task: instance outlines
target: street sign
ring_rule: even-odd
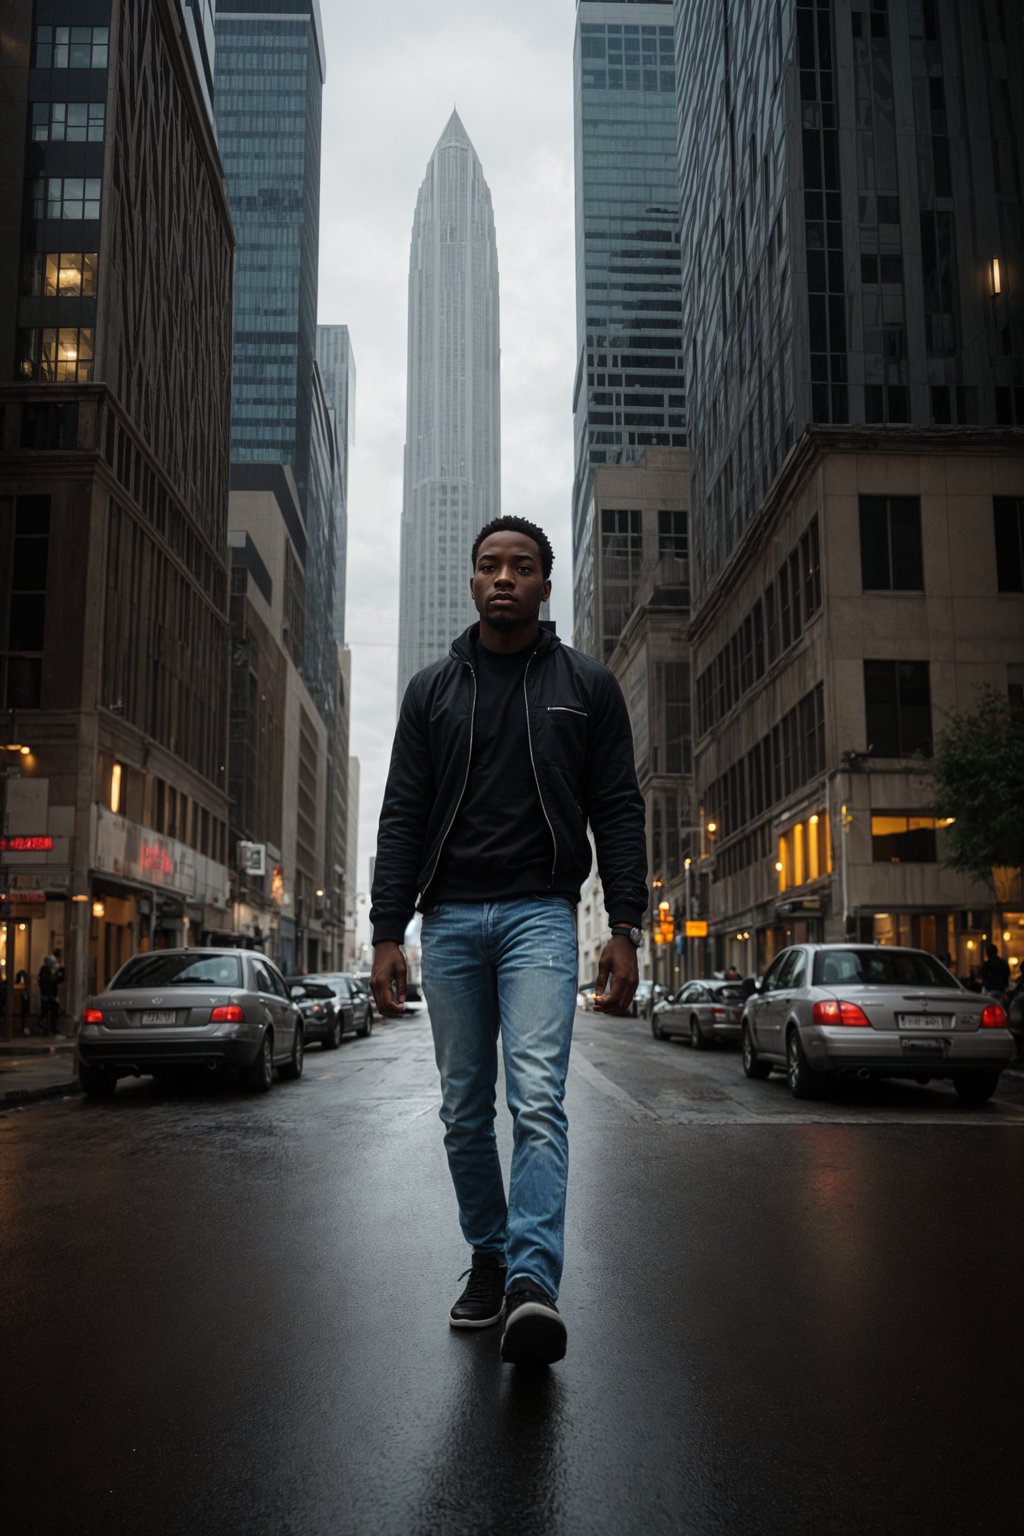
[[[240,842],[238,846],[240,871],[249,876],[264,876],[266,871],[266,845],[246,842]]]
[[[708,922],[705,920],[687,920],[685,926],[685,933],[687,938],[706,938],[708,935]]]
[[[31,852],[48,852],[53,850],[53,837],[45,835],[8,835],[0,837],[0,852],[22,853]]]

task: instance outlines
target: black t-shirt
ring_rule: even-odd
[[[427,904],[443,901],[494,901],[528,894],[552,892],[553,839],[541,805],[531,758],[526,709],[525,673],[534,644],[512,654],[495,653],[475,644],[477,689],[469,779],[453,825],[445,842],[438,867],[427,894]],[[576,902],[577,891],[560,892]]]

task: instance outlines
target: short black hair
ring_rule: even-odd
[[[501,532],[516,532],[527,536],[537,544],[541,560],[543,580],[549,579],[554,561],[554,555],[550,542],[542,529],[527,519],[516,516],[509,515],[495,518],[479,531],[472,548],[472,566],[475,571],[478,551],[484,540],[494,534]]]

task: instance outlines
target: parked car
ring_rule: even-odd
[[[596,991],[596,980],[582,985],[577,991],[577,1007],[585,1011],[593,1010]]]
[[[716,979],[702,979],[688,982],[672,996],[655,1004],[651,1017],[652,1033],[656,1039],[684,1036],[696,1050],[705,1049],[717,1042],[739,1041],[745,992],[741,983]]]
[[[289,978],[288,985],[290,995],[297,1004],[303,1017],[306,1044],[319,1040],[323,1050],[334,1050],[340,1046],[344,1025],[344,1014],[342,1006],[336,1002],[335,994],[331,986],[314,976]]]
[[[365,1000],[357,989],[352,977],[346,973],[318,973],[307,980],[327,987],[333,997],[339,1029],[339,1043],[342,1034],[347,1030],[354,1030],[357,1035],[366,1036],[371,1033],[373,1021],[372,1007],[368,1009]]]
[[[361,1021],[360,1034],[365,1026],[365,1034],[371,1034],[374,1021],[378,1015],[369,985],[358,977],[349,973],[347,977],[352,991],[356,1018]]]
[[[647,979],[641,979],[638,983],[631,1006],[629,1011],[633,1017],[642,1017],[650,1018],[655,1005],[669,995],[668,989]]]
[[[842,1074],[860,1077],[908,1077],[924,1083],[934,1078],[951,1079],[958,1096],[969,1104],[989,1100],[1014,1049],[1004,1009],[991,999],[967,991],[936,958],[924,951],[894,946],[808,945],[790,946],[777,956],[745,1005],[742,1023],[742,1060],[748,1078],[765,1078],[774,1069],[785,1071],[795,1098],[813,1098],[829,1078]]]
[[[120,1076],[161,1075],[186,1069],[233,1070],[255,1091],[266,1092],[272,1085],[275,1066],[282,1077],[296,1079],[302,1076],[305,1032],[302,1016],[278,968],[263,954],[234,948],[162,950],[134,955],[116,974],[103,993],[90,999],[82,1012],[76,1047],[78,1078],[86,1095],[110,1096]]]

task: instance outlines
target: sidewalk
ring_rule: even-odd
[[[38,1036],[22,1037],[15,1035],[9,1042],[0,1038],[0,1112],[43,1099],[78,1094],[80,1090],[73,1068],[74,1040],[67,1036],[45,1037]]]

